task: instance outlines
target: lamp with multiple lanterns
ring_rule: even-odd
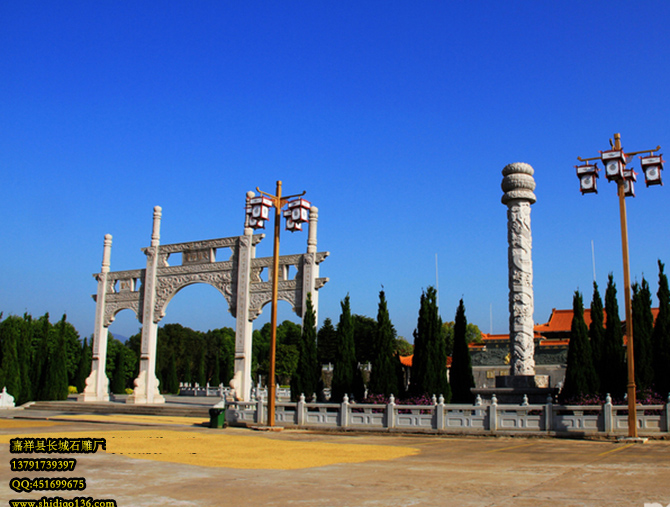
[[[308,222],[309,218],[310,202],[299,197],[289,202],[288,198],[283,199],[282,206],[288,204],[287,209],[283,211],[283,215],[286,219],[286,230],[292,232],[301,231],[303,223]],[[266,221],[270,219],[271,209],[274,205],[273,199],[264,195],[260,195],[262,196],[250,198],[246,210],[249,228],[258,229],[264,229]]]
[[[635,197],[634,184],[636,180],[636,174],[633,169],[627,169],[627,165],[632,161],[634,155],[647,154],[639,158],[641,167],[645,175],[645,186],[662,185],[661,172],[663,165],[662,155],[655,155],[654,152],[660,151],[660,145],[656,149],[625,153],[621,145],[620,136],[617,132],[614,136],[614,143],[610,140],[611,150],[601,151],[601,156],[584,159],[577,157],[583,165],[575,166],[580,183],[581,194],[592,193],[597,193],[597,181],[599,169],[596,161],[601,160],[604,166],[605,174],[608,181],[615,181],[617,184],[620,208],[624,277],[624,289],[626,320],[628,376],[627,390],[628,394],[628,418],[629,438],[637,440],[636,392],[634,366],[633,331],[632,312],[630,294],[630,282],[627,225],[625,197]]]
[[[605,174],[608,181],[623,182],[626,197],[635,197],[634,184],[637,180],[635,172],[631,169],[626,169],[626,165],[632,161],[634,155],[647,152],[647,156],[640,157],[640,164],[645,176],[645,182],[647,187],[654,185],[662,185],[661,172],[663,165],[662,155],[654,155],[654,152],[660,150],[660,145],[656,149],[630,153],[626,153],[621,149],[614,149],[601,152],[601,156],[587,159],[577,158],[586,164],[575,166],[580,182],[580,189],[582,193],[597,193],[597,181],[599,169],[597,163],[588,163],[600,159],[605,167]]]
[[[246,212],[247,225],[255,230],[265,228],[265,224],[274,213],[274,241],[272,283],[271,339],[270,348],[270,362],[268,398],[268,426],[274,426],[275,418],[276,383],[275,378],[276,350],[277,313],[278,291],[280,218],[282,210],[286,206],[283,214],[286,219],[286,229],[293,232],[302,230],[302,224],[309,220],[309,211],[311,203],[301,198],[305,193],[285,197],[281,196],[282,182],[277,180],[276,195],[266,193],[257,188],[260,196],[247,198]],[[274,206],[274,212],[270,211]]]

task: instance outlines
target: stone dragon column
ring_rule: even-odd
[[[535,170],[527,163],[514,163],[506,166],[502,172],[503,176],[502,187],[504,194],[501,200],[507,206],[509,287],[510,373],[513,377],[535,377],[534,347],[534,321],[533,316],[534,308],[531,225],[531,205],[537,201],[534,191],[536,185],[533,176]]]

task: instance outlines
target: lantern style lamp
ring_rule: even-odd
[[[298,222],[292,219],[293,210],[288,209],[283,212],[283,214],[286,219],[286,230],[291,232],[302,231],[302,222]]]
[[[605,173],[608,181],[618,181],[624,177],[623,173],[626,162],[625,156],[623,150],[609,150],[601,152],[601,159],[605,167]]]
[[[584,165],[576,167],[582,193],[597,192],[595,182],[598,169],[588,163],[599,159],[604,163],[607,180],[617,182],[617,189],[620,212],[624,281],[624,289],[626,322],[634,322],[630,290],[630,269],[628,239],[628,230],[625,197],[635,197],[634,184],[636,180],[636,174],[632,168],[626,170],[626,165],[632,160],[633,155],[640,155],[641,167],[645,174],[646,186],[662,184],[660,172],[663,168],[662,155],[655,155],[661,148],[659,144],[656,149],[624,153],[622,147],[620,134],[616,133],[614,137],[614,142],[610,141],[611,150],[600,151],[600,157],[586,158],[577,157]],[[627,386],[628,406],[628,434],[630,439],[637,439],[637,430],[638,424],[636,404],[637,403],[635,367],[634,362],[634,325],[627,329],[627,364],[628,382]]]
[[[270,216],[270,209],[272,205],[272,200],[264,196],[258,196],[260,197],[255,197],[249,200],[249,204],[251,205],[251,217],[257,220],[268,220]]]
[[[311,206],[310,202],[301,198],[300,198],[288,203],[288,208],[291,212],[291,218],[294,222],[299,223],[303,223],[308,221],[309,217],[309,210]]]
[[[624,175],[623,181],[624,189],[624,195],[627,197],[635,197],[634,187],[634,183],[636,180],[636,173],[632,169],[623,171]]]
[[[640,163],[645,175],[645,182],[647,187],[653,185],[662,185],[661,175],[661,171],[663,168],[663,164],[662,155],[650,155],[652,156],[640,157]]]
[[[302,229],[302,224],[309,220],[309,210],[311,206],[310,202],[301,198],[299,198],[288,203],[288,209],[283,212],[284,216],[286,219],[286,229],[292,232],[301,231]]]
[[[577,174],[580,180],[580,189],[582,194],[589,193],[597,193],[597,184],[596,180],[598,177],[598,170],[597,165],[586,164],[581,166],[576,166]]]
[[[246,207],[246,212],[249,218],[248,222],[250,227],[256,229],[265,228],[265,221],[269,219],[272,200],[264,196],[260,196],[249,199],[249,206]]]

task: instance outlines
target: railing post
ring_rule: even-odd
[[[611,433],[613,426],[613,413],[612,402],[611,397],[609,393],[607,393],[605,403],[602,408],[603,414],[603,426],[604,424],[603,431],[606,433]]]
[[[436,429],[441,430],[445,429],[445,407],[444,398],[442,393],[439,398],[438,403],[435,407],[436,413]]]
[[[344,428],[348,427],[349,423],[349,409],[350,405],[348,396],[345,394],[342,401],[340,411],[340,426]]]
[[[265,419],[264,410],[263,399],[264,398],[259,396],[256,401],[257,408],[256,411],[256,423],[258,424],[262,424]]]
[[[551,395],[547,395],[546,402],[544,411],[545,427],[545,431],[549,432],[552,431],[553,419],[553,401]]]
[[[495,433],[498,428],[498,423],[497,402],[497,398],[494,393],[491,400],[491,404],[489,407],[489,430]]]
[[[663,428],[666,433],[670,433],[670,394],[669,394],[665,404],[664,410],[665,418],[665,424],[664,428]]]
[[[395,398],[393,394],[391,394],[388,403],[386,407],[386,426],[389,430],[396,427]]]
[[[303,392],[300,396],[296,406],[296,422],[298,426],[304,426],[306,418],[306,405],[304,393]]]

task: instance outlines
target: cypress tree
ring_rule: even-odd
[[[377,322],[369,317],[356,314],[352,316],[354,324],[354,344],[357,363],[362,364],[370,363],[374,360],[375,354],[374,348],[376,340]]]
[[[194,378],[195,376],[196,381],[200,387],[205,387],[207,382],[205,371],[205,351],[203,346],[199,351],[195,365]]]
[[[320,364],[325,364],[334,363],[336,358],[338,346],[337,345],[337,333],[330,318],[325,318],[323,325],[318,331],[317,352],[318,360]]]
[[[573,317],[572,321],[565,382],[560,396],[565,402],[581,396],[595,394],[598,388],[598,380],[593,364],[591,347],[588,336],[588,331],[584,319],[584,312],[582,296],[577,290],[573,298]]]
[[[66,400],[68,395],[68,385],[66,355],[65,339],[66,327],[66,314],[62,318],[59,322],[51,331],[52,336],[49,340],[50,344],[46,367],[44,392],[46,400]]]
[[[450,374],[450,381],[453,403],[470,403],[474,402],[474,396],[470,390],[475,387],[475,385],[468,345],[466,337],[467,322],[463,300],[461,298],[455,318],[454,331],[454,340],[452,362]]]
[[[19,341],[17,342],[21,381],[22,390],[21,397],[15,400],[16,404],[19,405],[35,399],[34,396],[31,374],[31,368],[33,361],[33,340],[34,336],[33,331],[32,318],[29,314],[25,313],[21,322],[21,331]]]
[[[651,388],[653,384],[652,352],[651,347],[654,321],[653,321],[651,294],[647,281],[643,278],[640,286],[636,282],[632,287],[633,294],[632,303],[633,337],[636,388],[640,390],[647,390]]]
[[[52,334],[52,326],[49,321],[49,314],[45,313],[42,317],[33,322],[34,330],[34,336],[33,365],[31,369],[31,381],[33,388],[33,392],[35,400],[50,400],[46,382],[47,359],[51,345],[49,339]]]
[[[117,348],[117,349],[114,361],[114,370],[112,378],[110,388],[113,394],[125,394],[125,363],[123,351],[121,347]]]
[[[593,363],[599,383],[603,377],[606,368],[602,361],[602,357],[605,337],[603,303],[599,292],[597,283],[594,281],[593,285],[594,289],[590,308],[591,322],[589,328],[589,336],[591,344]]]
[[[382,394],[387,397],[392,394],[399,395],[397,383],[396,365],[397,361],[395,351],[395,334],[392,323],[391,323],[384,292],[382,289],[379,294],[379,301],[377,319],[377,326],[374,345],[375,357],[372,363],[372,368],[370,376],[370,392],[377,394]]]
[[[625,359],[623,343],[623,333],[621,324],[616,296],[616,288],[611,272],[608,277],[608,283],[605,296],[605,310],[607,317],[603,347],[601,359],[603,367],[602,375],[600,379],[601,383],[600,387],[603,394],[609,393],[613,396],[623,395],[625,391],[627,382]]]
[[[315,316],[311,296],[309,292],[306,299],[306,306],[300,339],[298,346],[298,363],[296,371],[291,379],[291,394],[293,401],[297,401],[301,393],[309,399],[317,391],[317,387],[320,376],[320,367],[317,359],[316,346],[316,327]]]
[[[166,381],[163,387],[163,391],[167,393],[175,394],[179,394],[179,382],[177,374],[177,370],[175,356],[174,352],[171,356],[169,361],[168,372],[166,376]]]
[[[220,357],[218,349],[215,354],[213,373],[210,381],[210,385],[214,386],[218,386],[221,384],[220,375]],[[176,369],[175,372],[176,375]]]
[[[451,395],[446,373],[446,343],[444,334],[442,330],[442,323],[438,313],[435,288],[430,287],[422,293],[417,328],[414,333],[415,343],[413,362],[411,373],[411,392],[416,395],[444,395],[446,401],[450,401]]]
[[[7,392],[15,398],[15,402],[22,400],[23,392],[21,381],[21,365],[19,359],[18,347],[21,334],[22,320],[19,316],[10,316],[0,323],[0,338],[2,358],[0,364],[0,385],[7,388]]]
[[[351,313],[349,295],[341,302],[341,307],[342,311],[337,328],[338,348],[334,368],[331,392],[331,400],[335,402],[340,402],[345,394],[353,393],[354,377],[357,367],[354,340],[354,330],[353,319]]]
[[[84,338],[80,355],[79,365],[77,371],[75,385],[79,393],[82,393],[86,386],[86,380],[90,374],[92,362],[92,352],[87,342],[87,338]]]
[[[658,263],[659,269],[659,279],[657,296],[659,301],[659,312],[656,319],[652,337],[652,347],[654,354],[653,360],[654,374],[654,390],[665,398],[670,392],[670,291],[667,277],[664,272],[664,265],[659,259]]]

